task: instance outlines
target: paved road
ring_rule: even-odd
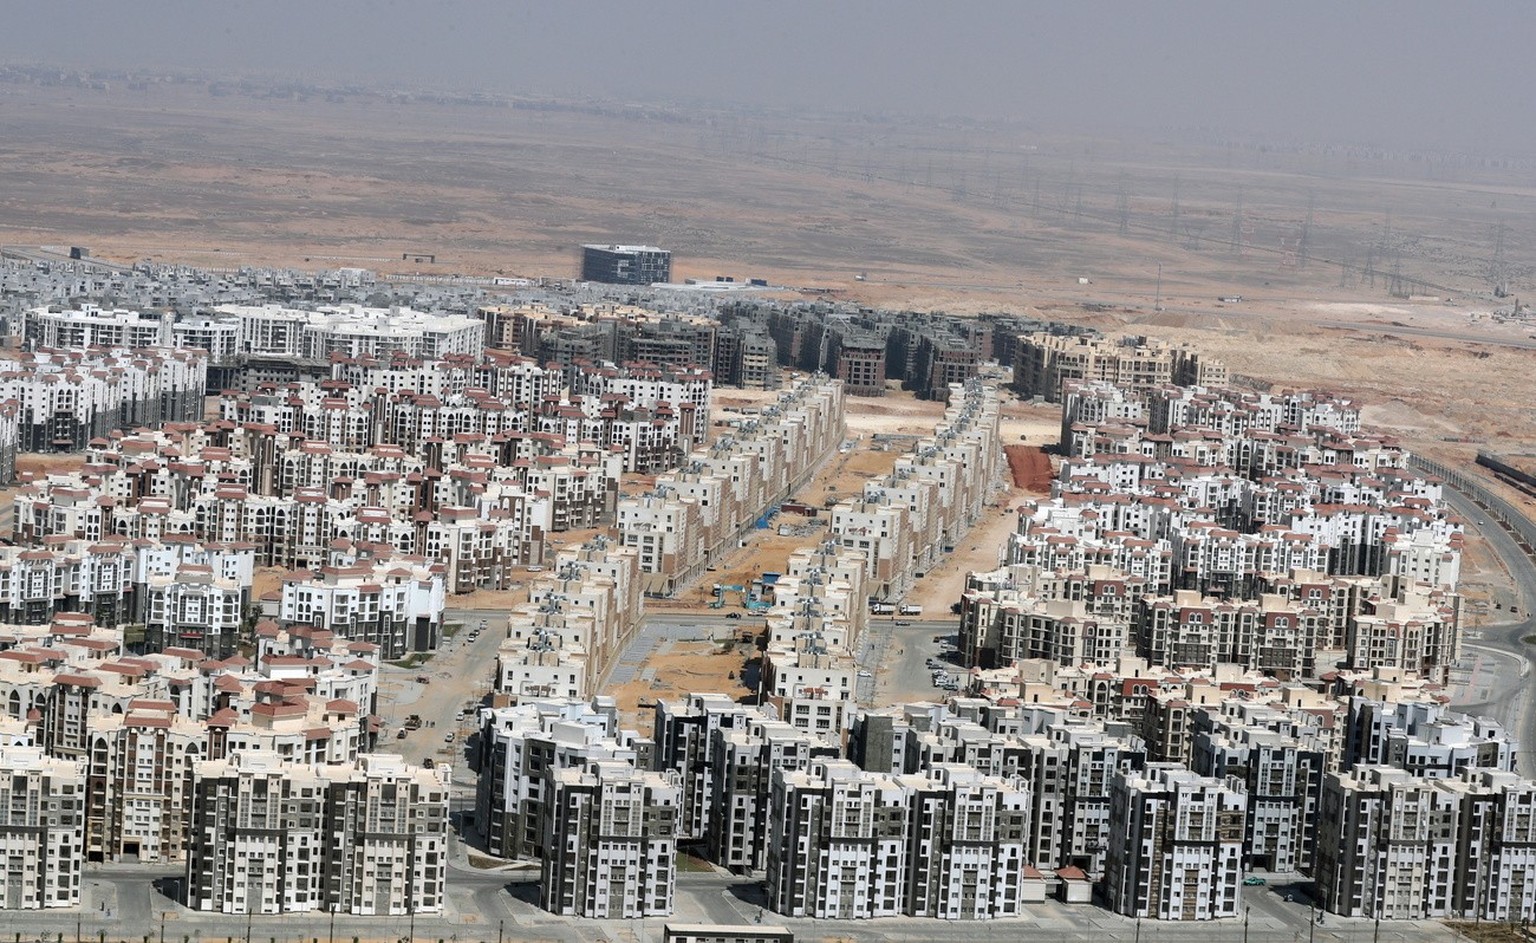
[[[910,619],[902,617],[871,616],[867,634],[856,656],[860,667],[871,672],[872,677],[860,679],[859,700],[866,705],[888,705],[941,698],[953,693],[936,687],[933,683],[929,659],[944,661],[951,675],[958,677],[964,673],[957,660],[947,660],[941,656],[947,651],[941,638],[949,641],[947,652],[953,654],[957,641],[959,619]]]
[[[448,911],[442,915],[359,918],[318,914],[252,918],[194,913],[149,890],[148,879],[164,872],[141,868],[130,874],[87,875],[87,906],[76,912],[0,912],[0,934],[19,933],[24,940],[105,940],[140,942],[164,939],[173,943],[250,940],[254,943],[351,940],[392,941],[414,934],[415,940],[485,943],[495,940],[543,940],[564,943],[611,943],[660,940],[664,923],[753,923],[765,903],[759,878],[715,873],[678,873],[676,905],[672,917],[625,921],[578,920],[556,917],[537,909],[537,869],[481,872],[457,864],[451,867]],[[1323,925],[1311,928],[1311,908],[1292,883],[1276,878],[1265,888],[1243,888],[1248,921],[1228,920],[1192,925],[1130,920],[1091,905],[1065,905],[1053,900],[1028,906],[1023,917],[982,923],[900,918],[860,921],[820,921],[763,914],[764,922],[785,925],[802,941],[846,940],[869,943],[883,941],[957,943],[1027,939],[1050,943],[1133,943],[1230,943],[1245,938],[1251,943],[1295,943],[1312,935],[1327,943],[1363,943],[1376,937],[1372,921],[1326,917]],[[118,879],[138,886],[147,910],[128,914],[96,910],[103,886]],[[1388,922],[1381,924],[1380,939],[1394,943],[1426,943],[1449,938],[1445,928],[1435,923]]]
[[[494,683],[495,656],[499,643],[506,637],[507,617],[504,611],[446,610],[445,622],[463,624],[463,628],[424,663],[412,669],[386,665],[381,669],[379,711],[385,725],[380,744],[382,750],[405,756],[413,764],[427,760],[452,763],[455,783],[462,789],[473,785],[474,778],[465,757],[465,747],[475,729],[473,708],[484,702]],[[409,714],[420,714],[424,725],[401,739],[397,736]],[[467,636],[484,620],[487,626],[472,643]],[[455,719],[460,708],[471,708],[462,721]],[[447,733],[454,733],[454,743],[446,743]]]
[[[1491,335],[1475,330],[1455,331],[1367,322],[1339,321],[1310,321],[1319,327],[1396,336],[1416,336],[1474,344],[1522,349],[1536,349],[1536,339]]]
[[[1504,528],[1495,524],[1475,525],[1477,521],[1486,520],[1486,513],[1465,497],[1446,486],[1445,492],[1447,503],[1481,533],[1511,575],[1515,595],[1502,601],[1506,608],[1494,611],[1504,614],[1513,602],[1525,618],[1484,625],[1476,631],[1479,637],[1465,641],[1463,663],[1476,663],[1476,671],[1491,671],[1496,678],[1474,685],[1468,696],[1479,699],[1454,705],[1459,709],[1476,714],[1492,715],[1520,739],[1519,768],[1524,776],[1536,775],[1536,698],[1536,685],[1531,684],[1532,672],[1536,665],[1536,648],[1522,640],[1536,632],[1536,618],[1531,617],[1531,605],[1536,602],[1536,566]]]

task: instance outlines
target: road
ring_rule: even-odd
[[[1321,320],[1310,322],[1320,327],[1393,336],[1423,337],[1465,343],[1521,349],[1536,349],[1536,338],[1505,337],[1472,330],[1462,331],[1442,330],[1404,325],[1394,325],[1374,322],[1332,321]]]
[[[176,876],[171,871],[134,866],[88,869],[84,907],[73,911],[30,912],[0,911],[0,934],[30,941],[70,940],[195,943],[246,940],[261,943],[418,940],[469,943],[521,940],[556,941],[560,943],[631,943],[660,940],[665,923],[753,924],[766,903],[760,876],[737,876],[715,871],[677,873],[674,913],[668,917],[626,921],[559,918],[537,908],[538,868],[476,870],[456,855],[450,866],[447,910],[441,915],[362,917],[294,914],[253,918],[192,912],[151,889],[151,880]],[[1242,937],[1252,943],[1292,943],[1312,936],[1326,943],[1362,943],[1377,939],[1372,921],[1326,917],[1323,925],[1309,926],[1313,913],[1295,881],[1274,877],[1266,888],[1242,888],[1247,919],[1194,923],[1136,922],[1090,904],[1068,905],[1052,900],[1026,906],[1022,917],[983,922],[946,921],[922,918],[834,921],[788,918],[765,911],[763,922],[787,926],[802,941],[979,943],[1027,938],[1045,943],[1229,943]],[[1379,939],[1395,943],[1425,943],[1448,939],[1446,928],[1434,922],[1390,922],[1381,924]]]
[[[1468,687],[1472,701],[1454,704],[1460,710],[1494,717],[1519,738],[1518,767],[1523,776],[1536,776],[1536,699],[1536,686],[1531,683],[1532,671],[1536,666],[1536,647],[1522,640],[1536,633],[1536,618],[1531,617],[1531,604],[1536,601],[1536,564],[1522,551],[1511,535],[1495,523],[1476,525],[1488,515],[1467,497],[1446,486],[1444,492],[1448,504],[1486,538],[1491,549],[1510,574],[1515,593],[1498,612],[1507,613],[1509,604],[1517,605],[1522,618],[1480,627],[1475,638],[1465,639],[1463,663],[1476,665],[1470,670],[1495,672],[1496,679]]]
[[[953,693],[934,686],[928,659],[944,661],[954,677],[964,673],[957,660],[944,660],[944,644],[935,639],[942,637],[957,644],[959,618],[939,619],[911,619],[902,617],[871,616],[867,633],[855,657],[860,668],[869,672],[871,677],[861,677],[857,695],[862,704],[875,706],[931,700]],[[948,652],[953,653],[955,644],[951,644]]]
[[[386,664],[381,670],[378,712],[384,724],[380,742],[381,751],[397,753],[418,764],[427,759],[452,763],[457,794],[473,786],[474,778],[465,757],[465,747],[475,729],[474,708],[485,702],[494,684],[495,652],[507,633],[507,614],[503,611],[445,610],[445,623],[459,623],[464,627],[445,643],[428,661],[412,669]],[[423,727],[398,738],[409,714],[421,715]],[[487,626],[472,643],[467,636],[484,620]],[[455,719],[460,708],[468,708],[463,721]],[[446,735],[454,733],[454,743],[446,743]]]

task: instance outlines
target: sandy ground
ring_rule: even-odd
[[[1052,464],[1037,446],[1008,446],[1010,465],[1014,473],[1012,486],[998,496],[983,519],[960,542],[957,550],[928,572],[907,596],[907,602],[923,606],[924,617],[939,618],[947,616],[952,605],[960,600],[968,573],[994,569],[1002,562],[1009,534],[1015,529],[1017,517],[1011,509],[1027,497],[1049,494]]]
[[[26,472],[37,474],[65,474],[77,471],[84,465],[85,458],[82,454],[74,453],[63,454],[49,453],[22,453],[17,456],[16,465],[18,476]]]
[[[633,681],[606,691],[617,699],[622,718],[628,724],[648,733],[650,726],[649,706],[659,700],[677,699],[694,692],[720,692],[741,700],[755,696],[756,691],[745,686],[742,680],[744,670],[757,655],[755,646],[742,644],[728,646],[702,641],[673,643],[662,647],[646,661],[646,670]]]

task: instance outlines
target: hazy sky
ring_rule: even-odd
[[[1535,1],[1490,2],[1341,2],[1337,0],[1068,2],[896,0],[885,2],[572,2],[527,4],[510,0],[217,0],[56,2],[9,2],[0,13],[0,59],[280,72],[299,76],[541,95],[726,101],[777,106],[996,116],[1022,119],[1047,128],[1209,127],[1308,140],[1412,142],[1503,152],[1536,148]]]

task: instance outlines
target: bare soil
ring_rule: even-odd
[[[1038,446],[1011,444],[1004,447],[1014,488],[1030,494],[1049,494],[1054,474],[1049,456]]]
[[[716,642],[676,642],[651,655],[646,664],[647,671],[655,676],[647,680],[645,672],[634,680],[606,691],[616,698],[621,716],[628,725],[638,725],[638,729],[648,729],[648,706],[659,700],[678,699],[694,692],[720,692],[742,700],[757,694],[742,683],[742,672],[756,652],[747,646],[724,647]]]

